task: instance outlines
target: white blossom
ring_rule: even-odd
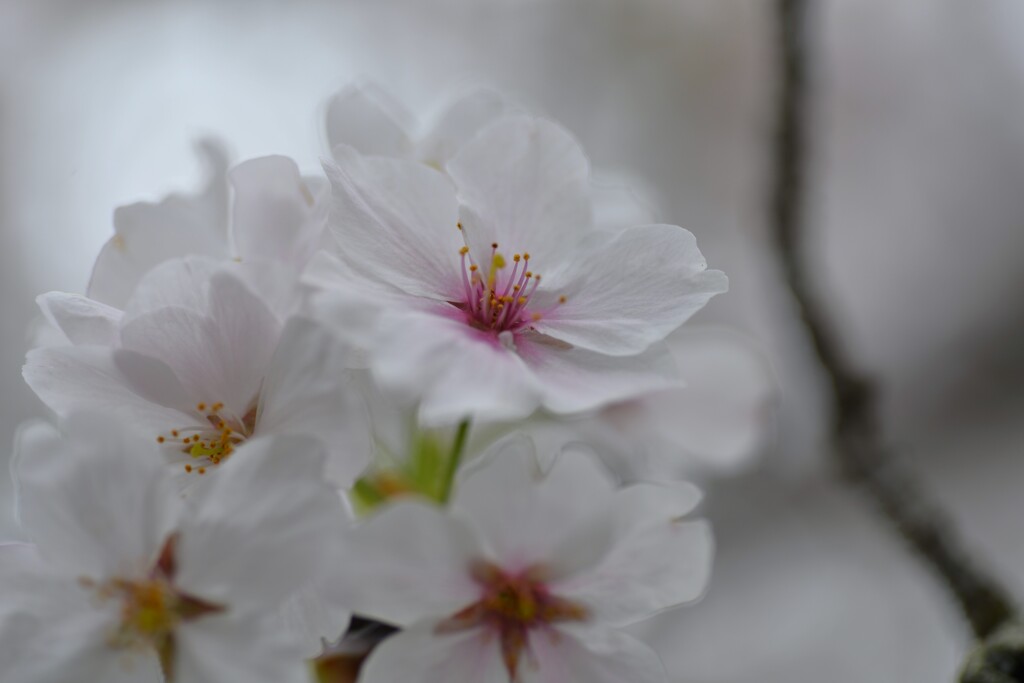
[[[173,194],[156,203],[142,202],[118,208],[114,214],[115,235],[105,244],[95,263],[87,293],[90,298],[123,309],[141,279],[156,266],[169,259],[195,254],[207,255],[220,260],[240,260],[267,259],[279,262],[298,274],[321,243],[327,212],[327,187],[322,179],[303,178],[293,160],[282,156],[269,156],[248,160],[227,171],[226,154],[216,143],[206,142],[199,148],[210,170],[208,183],[201,193],[193,196]]]
[[[540,405],[559,413],[587,410],[666,386],[671,372],[660,341],[727,286],[723,273],[708,270],[691,233],[673,225],[644,225],[609,232],[592,228],[588,163],[573,139],[557,125],[538,119],[515,117],[500,120],[479,133],[447,166],[449,177],[415,162],[362,156],[351,148],[337,147],[338,164],[326,166],[336,196],[330,226],[337,240],[337,258],[319,260],[313,272],[319,284],[332,286],[348,298],[364,297],[375,313],[365,323],[375,331],[369,342],[370,366],[380,383],[422,397],[421,416],[426,422],[452,421],[468,414],[489,419],[523,417]]]
[[[448,510],[406,499],[385,508],[350,532],[350,561],[339,567],[338,596],[357,612],[403,627],[400,633],[385,641],[371,656],[360,679],[365,683],[428,682],[504,683],[510,681],[667,681],[657,656],[638,641],[615,629],[699,597],[708,578],[712,544],[706,523],[684,519],[698,503],[701,495],[690,485],[639,484],[616,490],[600,465],[579,453],[560,457],[548,472],[541,473],[528,438],[511,439],[479,461],[458,485]]]
[[[261,297],[234,266],[198,256],[164,262],[142,279],[124,313],[84,298],[58,294],[43,298],[44,307],[63,332],[79,345],[33,349],[28,355],[24,371],[25,380],[46,404],[61,417],[87,408],[116,416],[121,424],[162,444],[165,455],[191,475],[204,474],[231,456],[240,445],[256,437],[279,434],[300,434],[317,438],[330,449],[329,475],[338,484],[347,487],[367,463],[370,450],[364,405],[350,380],[346,347],[328,330],[309,318],[285,314],[276,309],[291,308],[288,295]],[[264,287],[274,281],[272,264],[263,261]]]
[[[275,618],[284,601],[323,570],[343,519],[336,492],[322,481],[324,450],[313,440],[295,436],[278,437],[247,446],[247,456],[229,464],[233,475],[218,478],[201,499],[182,500],[158,460],[139,453],[152,446],[136,441],[113,422],[79,414],[66,421],[64,439],[53,428],[39,424],[22,430],[13,467],[17,482],[20,519],[35,545],[0,545],[0,651],[5,683],[55,683],[67,681],[161,681],[161,670],[172,683],[219,683],[230,679],[274,683],[306,681],[299,640],[280,628]]]

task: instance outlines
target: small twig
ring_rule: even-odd
[[[945,511],[918,486],[913,477],[899,465],[885,444],[872,385],[850,363],[815,294],[809,274],[799,253],[805,226],[805,174],[807,154],[807,92],[809,44],[805,34],[811,0],[776,0],[776,18],[779,78],[773,157],[774,169],[770,218],[775,242],[786,281],[799,308],[800,315],[833,394],[832,437],[835,453],[842,476],[868,494],[907,543],[932,567],[959,604],[976,637],[984,639],[1016,615],[1005,590],[971,562]]]

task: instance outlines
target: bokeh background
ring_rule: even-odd
[[[283,152],[313,171],[325,149],[319,120],[328,95],[356,79],[376,80],[419,112],[429,112],[466,85],[491,85],[560,120],[579,136],[595,164],[639,178],[666,220],[692,229],[710,263],[730,274],[732,292],[713,301],[697,320],[734,326],[762,348],[779,386],[779,421],[762,458],[746,474],[712,484],[706,511],[715,525],[719,550],[711,591],[699,605],[663,615],[641,632],[661,653],[676,680],[697,683],[928,682],[952,680],[968,645],[968,633],[941,589],[856,494],[833,482],[823,428],[827,398],[774,261],[764,224],[774,90],[772,7],[768,0],[396,0],[216,1],[0,0],[0,440],[4,460],[19,420],[44,414],[19,377],[35,295],[48,290],[83,291],[93,258],[110,234],[113,206],[198,187],[202,176],[192,142],[211,133],[227,140],[236,158]],[[1017,0],[820,0],[812,5],[814,100],[809,243],[818,285],[853,357],[882,382],[887,433],[948,509],[972,548],[1020,597],[1024,597],[1024,130],[1024,6]],[[0,534],[12,535],[7,480],[0,484]]]

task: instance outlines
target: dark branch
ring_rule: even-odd
[[[868,494],[909,545],[928,563],[949,589],[978,638],[984,638],[1016,615],[1006,592],[991,578],[976,568],[965,553],[947,515],[898,464],[886,444],[879,422],[873,386],[850,363],[825,314],[800,253],[805,227],[808,111],[807,98],[810,42],[806,38],[810,0],[776,0],[776,21],[779,77],[773,156],[774,169],[771,202],[771,225],[784,275],[833,394],[832,437],[835,454],[842,476]]]

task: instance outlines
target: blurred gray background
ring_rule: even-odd
[[[823,438],[824,394],[765,237],[765,186],[773,94],[771,4],[765,0],[518,0],[230,1],[0,0],[0,442],[9,445],[19,420],[44,413],[19,379],[34,295],[52,289],[82,292],[98,247],[110,235],[113,206],[198,186],[201,176],[191,141],[209,133],[227,139],[237,158],[283,152],[313,171],[324,148],[319,119],[327,95],[356,78],[375,79],[419,111],[429,111],[462,86],[489,84],[564,122],[583,142],[595,164],[636,175],[659,203],[663,219],[692,229],[710,263],[730,274],[731,293],[715,299],[698,320],[734,325],[760,344],[771,361],[782,395],[776,441],[753,472],[712,486],[707,511],[716,526],[719,553],[711,590],[701,604],[662,616],[642,632],[663,655],[675,680],[697,683],[928,682],[952,680],[969,638],[944,593],[857,496],[832,482]],[[810,255],[835,320],[856,360],[882,380],[888,434],[949,509],[972,547],[1024,598],[1024,258],[1024,6],[1016,0],[834,0],[818,2],[813,20],[815,96]],[[0,487],[0,529],[10,529],[7,480]]]

